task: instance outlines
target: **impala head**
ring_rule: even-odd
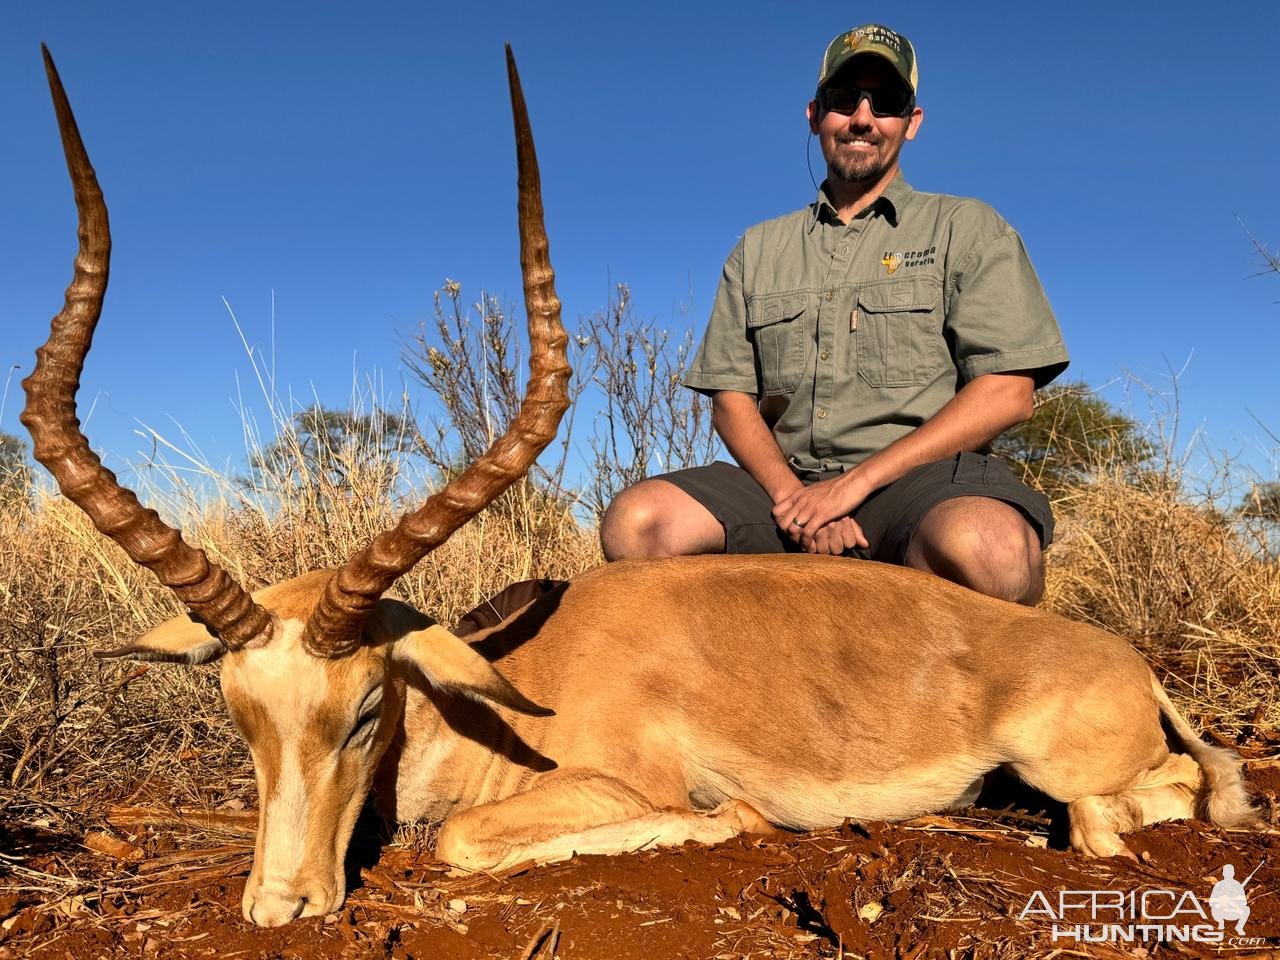
[[[222,691],[231,717],[251,749],[259,795],[259,823],[253,868],[242,901],[245,918],[264,926],[282,925],[298,916],[322,915],[338,909],[345,895],[344,854],[381,757],[398,730],[408,682],[419,682],[533,715],[549,713],[528,700],[471,647],[409,605],[393,599],[381,598],[364,624],[360,645],[343,657],[318,656],[307,648],[302,635],[333,571],[318,571],[254,592],[252,600],[266,611],[272,625],[269,636],[256,638],[231,652],[192,616],[180,616],[157,626],[133,643],[104,655],[195,664],[220,659]]]
[[[230,714],[251,748],[259,793],[260,815],[254,863],[242,904],[246,918],[267,927],[336,909],[345,898],[344,854],[379,761],[400,725],[406,683],[416,676],[438,687],[532,714],[548,713],[522,696],[471,647],[408,605],[382,596],[397,579],[524,474],[555,433],[568,402],[565,340],[544,231],[536,156],[514,60],[506,49],[519,167],[518,216],[525,298],[529,321],[531,375],[525,399],[508,432],[463,473],[334,571],[313,572],[250,594],[125,489],[92,452],[75,416],[75,392],[101,309],[108,276],[110,241],[106,205],[48,50],[44,57],[79,216],[79,248],[71,284],[31,376],[23,382],[28,399],[21,419],[32,435],[35,456],[52,474],[64,495],[84,510],[101,532],[116,541],[134,561],[151,569],[192,611],[105,655],[196,664],[221,659],[221,685]]]

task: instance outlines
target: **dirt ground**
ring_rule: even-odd
[[[352,852],[349,896],[341,913],[263,931],[242,920],[239,903],[252,852],[252,811],[181,817],[158,809],[118,808],[105,814],[100,828],[69,836],[32,824],[0,824],[0,958],[284,958],[343,957],[634,960],[791,957],[944,958],[1095,956],[1280,956],[1280,833],[1226,833],[1197,822],[1166,823],[1127,836],[1140,861],[1085,860],[1064,849],[1065,810],[1014,784],[996,783],[971,811],[895,825],[869,823],[778,839],[743,838],[715,847],[693,846],[609,858],[592,856],[503,876],[461,875],[437,863],[426,849],[381,843],[373,826],[360,827]],[[1242,881],[1249,873],[1247,944],[1218,945],[1149,941],[1087,944],[1061,934],[1082,917],[1063,918],[1057,939],[1049,909],[1058,910],[1061,891],[1191,891],[1207,913],[1209,893],[1228,862]],[[1247,778],[1274,821],[1280,798],[1280,763],[1270,749],[1245,750]],[[1147,916],[1149,922],[1173,901],[1156,897]],[[1025,918],[1019,918],[1037,890],[1046,895]]]

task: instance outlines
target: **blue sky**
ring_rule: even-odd
[[[139,421],[174,436],[178,423],[210,458],[236,463],[244,451],[234,393],[251,375],[224,296],[252,342],[269,350],[273,294],[278,380],[299,395],[341,405],[350,394],[353,370],[378,371],[395,397],[402,379],[396,336],[430,315],[431,294],[447,277],[514,299],[519,296],[512,149],[501,42],[514,43],[538,143],[552,251],[567,323],[603,307],[612,281],[628,281],[638,313],[676,327],[703,325],[724,258],[746,225],[797,208],[812,199],[803,112],[825,43],[841,29],[877,19],[909,35],[918,49],[925,126],[903,153],[904,173],[916,188],[979,197],[993,204],[1023,235],[1074,356],[1068,376],[1100,385],[1131,371],[1152,383],[1185,366],[1179,387],[1184,434],[1201,426],[1213,445],[1274,476],[1275,446],[1248,411],[1280,435],[1280,277],[1266,275],[1236,216],[1273,249],[1280,245],[1280,128],[1274,106],[1280,27],[1276,3],[901,4],[895,7],[766,3],[324,3],[222,2],[215,4],[71,3],[5,4],[0,23],[0,365],[17,365],[0,418],[0,430],[19,434],[20,387],[70,275],[75,219],[38,52],[43,39],[55,55],[108,200],[115,242],[111,287],[80,397],[92,442],[110,456],[137,459]]]

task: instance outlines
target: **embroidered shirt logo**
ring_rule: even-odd
[[[922,250],[885,252],[881,262],[885,267],[888,274],[892,275],[901,267],[908,268],[934,264],[936,260],[936,245]]]

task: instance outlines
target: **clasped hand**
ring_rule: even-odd
[[[774,505],[772,514],[776,524],[792,540],[808,553],[839,555],[855,547],[869,547],[868,542],[862,530],[850,515],[866,498],[853,483],[850,473],[819,481],[785,496]]]

